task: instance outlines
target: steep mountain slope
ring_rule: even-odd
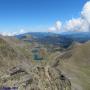
[[[30,44],[19,40],[13,37],[6,37],[0,36],[0,90],[4,90],[2,89],[8,90],[6,89],[11,90],[11,87],[13,90],[13,88],[17,90],[71,90],[71,83],[69,79],[63,74],[62,73],[60,70],[55,67],[53,67],[49,64],[45,64],[44,61],[38,62],[36,62],[32,61],[32,58],[31,49],[35,47],[34,46]]]
[[[59,61],[58,68],[59,66],[59,68],[62,72],[64,74],[69,77],[72,85],[72,90],[90,90],[90,42],[88,42],[83,44],[78,44],[74,45],[74,47],[70,50],[64,53],[62,56],[58,57],[56,61],[60,60]]]
[[[0,36],[0,89],[3,90],[3,88],[16,88],[16,90],[90,90],[90,50],[90,42],[85,43],[83,44],[75,43],[70,47],[61,51],[59,50],[53,51],[49,51],[50,48],[52,49],[54,48],[49,47],[43,47],[47,50],[46,54],[45,59],[36,61],[36,60],[33,59],[33,55],[32,51],[34,48],[34,50],[44,46],[41,44],[33,41],[33,43],[29,43],[22,40],[20,40],[14,37],[6,37]],[[39,44],[39,47],[38,46]]]

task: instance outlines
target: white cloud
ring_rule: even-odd
[[[21,30],[17,32],[1,32],[0,34],[4,36],[12,36],[25,33],[27,32],[23,29],[19,29]]]
[[[73,31],[80,32],[78,31],[82,32],[86,32],[90,31],[90,1],[86,2],[86,3],[83,8],[81,12],[81,13],[80,17],[76,18],[73,18],[69,20],[65,23],[62,25],[62,22],[58,20],[59,21],[56,21],[55,26],[52,27],[54,28],[49,28],[52,30],[50,31],[55,31],[59,30],[60,31],[65,31],[63,32],[67,31],[65,32],[69,31]]]
[[[71,31],[75,31],[86,32],[90,31],[90,1],[88,1],[84,6],[81,12],[81,16],[79,18],[75,18],[70,20],[64,25],[65,29]]]
[[[84,19],[86,19],[89,24],[90,24],[90,1],[88,1],[84,6],[82,11],[81,14],[82,15]]]
[[[62,26],[62,22],[60,21],[56,21],[55,26],[56,30],[60,30]]]
[[[74,18],[66,22],[65,27],[64,25],[64,29],[69,30],[67,31],[71,30],[75,30],[79,29],[82,23],[82,19],[80,18],[74,19]]]
[[[61,21],[56,21],[54,25],[48,29],[49,32],[53,32],[60,31],[62,26],[62,25]]]

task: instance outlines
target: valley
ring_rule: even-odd
[[[0,36],[0,90],[3,90],[3,88],[8,88],[8,87],[12,88],[16,88],[16,90],[90,90],[90,76],[90,59],[89,61],[90,55],[89,56],[90,48],[90,42],[88,41],[85,43],[71,43],[69,47],[66,48],[61,46],[54,43],[55,39],[54,40],[52,36],[48,36],[50,37],[50,41],[51,43],[51,38],[53,42],[52,44],[47,42],[43,43],[40,38],[40,42],[38,41],[36,41],[36,39],[30,36],[24,37],[25,38],[9,37]],[[27,40],[32,40],[31,42]]]

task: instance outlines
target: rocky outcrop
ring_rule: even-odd
[[[13,75],[9,75],[6,79],[4,77],[3,80],[6,81],[2,83],[3,86],[2,87],[8,86],[11,87],[18,87],[18,90],[71,90],[71,83],[69,79],[64,75],[63,75],[61,71],[56,68],[49,66],[48,65],[44,67],[39,65],[36,66],[31,69],[33,70],[30,70],[30,73],[23,73],[21,74],[22,71],[19,67],[10,69],[12,73],[14,73]],[[23,72],[25,72],[24,69]],[[15,73],[16,72],[18,73]]]
[[[24,69],[19,66],[16,67],[14,67],[8,70],[7,73],[8,74],[11,76],[19,73],[24,73],[22,72],[27,73]]]

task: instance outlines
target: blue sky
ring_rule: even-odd
[[[28,31],[45,31],[48,27],[52,26],[55,21],[60,20],[63,22],[64,22],[74,17],[75,18],[79,17],[82,9],[87,0],[0,0],[0,32],[13,32],[21,30],[19,29],[24,29]]]

